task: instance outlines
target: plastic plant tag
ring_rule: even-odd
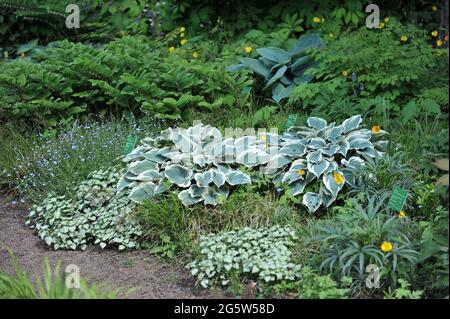
[[[394,187],[390,198],[388,203],[388,207],[393,209],[398,212],[402,210],[408,196],[408,192],[400,187]]]
[[[287,121],[285,125],[285,129],[286,129],[295,125],[297,120],[297,114],[289,114]]]
[[[127,137],[127,141],[124,147],[123,151],[123,155],[128,155],[134,148],[138,138],[134,135],[130,135]]]

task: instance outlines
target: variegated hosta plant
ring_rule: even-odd
[[[258,144],[265,144],[254,137],[244,137],[240,139],[223,139],[219,130],[213,127],[199,124],[187,129],[177,128],[164,130],[159,137],[143,139],[141,144],[125,157],[124,161],[129,163],[126,174],[121,178],[118,184],[118,192],[129,191],[129,198],[135,202],[139,203],[149,198],[175,187],[180,189],[178,197],[185,206],[202,202],[206,205],[216,205],[228,196],[231,187],[236,185],[251,184],[250,177],[238,169],[239,163],[244,164],[249,167],[257,164],[250,164],[245,161],[245,157],[235,158],[235,154],[252,151],[258,152],[257,148]],[[266,158],[266,164],[269,158],[265,152]]]
[[[296,196],[303,193],[303,203],[310,212],[314,212],[322,205],[328,208],[336,199],[338,194],[346,184],[351,187],[355,181],[355,173],[364,167],[366,157],[379,158],[384,154],[380,151],[385,148],[387,141],[381,140],[374,142],[370,141],[375,135],[380,136],[387,133],[376,126],[371,130],[360,128],[362,120],[361,115],[356,115],[344,121],[340,126],[333,123],[329,124],[323,119],[311,117],[307,120],[308,127],[290,127],[280,138],[278,154],[272,157],[266,167],[266,173],[274,176],[274,183],[288,184],[288,190],[291,196]],[[304,193],[305,188],[313,182],[317,182],[314,192],[309,191]]]

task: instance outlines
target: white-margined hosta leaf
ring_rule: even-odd
[[[195,197],[191,196],[189,190],[182,190],[178,195],[178,197],[184,206],[190,206],[200,202],[204,200],[203,199],[202,197]]]
[[[323,176],[322,181],[327,190],[330,192],[333,197],[336,197],[339,192],[343,187],[345,183],[345,179],[343,174],[340,172],[336,172],[337,171],[324,175]],[[343,181],[337,180],[341,183],[338,184],[335,179],[333,175],[334,174],[340,174],[342,177]]]
[[[320,195],[312,192],[308,192],[304,194],[303,197],[302,203],[307,207],[310,213],[312,213],[316,211],[320,206],[322,204],[322,200]]]
[[[308,143],[306,143],[306,145],[307,147],[312,149],[317,150],[325,148],[327,143],[326,142],[325,140],[319,137],[314,137],[310,139]]]
[[[189,187],[191,184],[191,180],[193,177],[193,172],[190,168],[186,168],[180,165],[176,164],[168,166],[167,166],[164,172],[165,175],[169,181],[181,187]]]
[[[342,124],[343,130],[344,133],[348,133],[358,128],[360,125],[362,121],[362,117],[359,115],[355,115],[350,118],[345,120]]]
[[[280,154],[298,157],[300,157],[304,155],[306,151],[306,148],[304,144],[299,141],[291,141],[282,146],[279,151]]]
[[[321,130],[326,127],[327,123],[328,122],[324,120],[316,117],[309,117],[307,120],[307,124],[311,127],[318,130]]]
[[[308,162],[308,171],[309,171],[315,175],[317,177],[319,177],[326,171],[330,164],[330,162],[324,159],[323,159],[318,162]]]
[[[153,170],[157,170],[158,168],[158,164],[154,162],[146,160],[142,160],[144,161],[138,161],[131,164],[128,168],[133,174],[138,175],[144,172],[145,171]]]
[[[251,179],[249,176],[242,172],[238,170],[237,170],[229,173],[226,177],[227,182],[231,185],[238,185],[251,184]]]

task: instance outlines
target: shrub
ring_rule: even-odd
[[[300,266],[291,262],[291,254],[290,250],[296,237],[293,231],[288,227],[283,228],[275,226],[267,229],[257,229],[245,228],[240,230],[232,231],[220,234],[204,236],[200,240],[200,256],[194,261],[187,266],[190,270],[192,275],[196,277],[197,281],[201,286],[206,287],[219,282],[223,285],[227,285],[231,277],[238,275],[244,275],[251,278],[253,277],[268,282],[279,281],[284,279],[289,280],[293,280],[297,278]]]
[[[40,204],[34,205],[31,209],[26,223],[37,231],[39,237],[48,245],[56,249],[86,249],[87,245],[92,242],[99,245],[102,249],[110,245],[117,245],[120,250],[127,248],[137,248],[142,231],[132,215],[134,205],[124,196],[116,196],[115,186],[121,173],[114,169],[93,172],[86,181],[80,184],[76,189],[76,199],[67,199],[64,195],[56,196],[52,193]]]

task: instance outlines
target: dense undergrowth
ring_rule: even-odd
[[[55,1],[29,2],[25,13],[19,1],[0,0],[0,34],[8,34],[0,42],[0,192],[13,202],[24,201],[30,208],[28,222],[50,249],[84,249],[91,243],[102,249],[138,248],[187,267],[199,285],[225,287],[235,296],[314,298],[448,298],[448,21],[442,20],[448,7],[415,0],[401,12],[395,3],[383,1],[380,27],[371,29],[365,27],[365,1],[264,2],[243,1],[112,1],[109,6],[99,1],[87,0],[82,3],[81,30],[63,30],[57,13],[65,9]],[[9,297],[36,297],[19,269],[16,278],[0,274],[0,297],[8,297],[4,287],[17,286]],[[401,209],[393,209],[389,203],[394,187],[401,187],[409,195]],[[375,270],[379,277],[376,283],[368,281]],[[255,156],[252,163],[245,155]]]

